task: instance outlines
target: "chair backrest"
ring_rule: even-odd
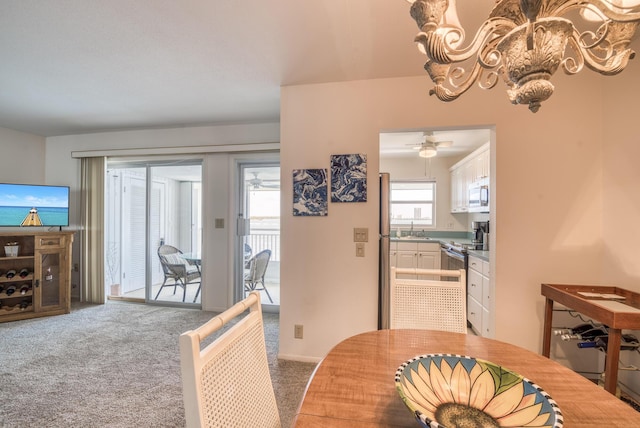
[[[267,357],[259,293],[253,291],[249,296],[195,330],[183,333],[180,337],[180,351],[183,394],[187,428],[194,427],[280,427],[280,420],[270,375]],[[201,349],[201,341],[228,325],[228,329],[208,345]],[[240,319],[240,315],[248,309],[249,313]]]
[[[466,270],[410,269],[406,269],[391,267],[391,273],[390,290],[391,294],[390,303],[390,328],[395,329],[410,328],[439,330],[467,334],[466,315]],[[441,280],[425,279],[414,279],[398,278],[398,275],[406,275],[408,274],[418,278],[437,277]],[[443,281],[443,277],[457,278],[455,281]]]
[[[252,281],[257,281],[262,280],[266,272],[270,258],[271,254],[271,250],[265,249],[256,254],[250,261],[249,274],[246,279]]]
[[[157,252],[165,275],[181,275],[184,270],[187,263],[185,259],[181,257],[182,251],[175,247],[170,245],[161,245]],[[182,266],[182,268],[178,267],[176,270],[176,266]]]

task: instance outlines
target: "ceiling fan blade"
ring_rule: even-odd
[[[440,148],[441,147],[450,147],[453,145],[453,141],[440,141],[434,143],[436,147]]]

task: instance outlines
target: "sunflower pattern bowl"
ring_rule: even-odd
[[[416,416],[419,423],[426,428],[456,428],[475,427],[482,428],[505,427],[535,427],[562,428],[563,424],[562,414],[556,403],[541,388],[522,376],[490,362],[470,357],[446,354],[431,354],[416,357],[402,364],[395,373],[396,387],[405,404]]]

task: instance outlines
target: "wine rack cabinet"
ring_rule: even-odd
[[[605,362],[605,381],[604,388],[612,394],[616,393],[622,329],[636,330],[640,329],[640,294],[632,291],[612,286],[574,285],[552,284],[541,284],[541,294],[546,298],[543,337],[543,356],[550,357],[551,334],[554,302],[581,313],[587,317],[608,326],[608,343]]]
[[[42,232],[38,233],[10,232],[0,234],[0,322],[12,321],[30,318],[70,313],[71,246],[73,241],[73,232]],[[16,245],[18,252],[14,253]]]

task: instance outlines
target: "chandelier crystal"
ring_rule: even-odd
[[[456,0],[405,0],[412,4],[411,14],[420,29],[415,39],[419,49],[428,58],[424,67],[435,85],[428,93],[444,101],[454,101],[476,83],[483,89],[492,89],[501,78],[507,86],[507,94],[512,104],[527,104],[532,112],[537,112],[543,102],[552,95],[555,86],[549,81],[558,68],[571,76],[586,67],[605,76],[619,74],[636,54],[629,46],[640,23],[640,0],[497,0],[493,9],[470,42],[466,43],[465,34],[457,15]]]

